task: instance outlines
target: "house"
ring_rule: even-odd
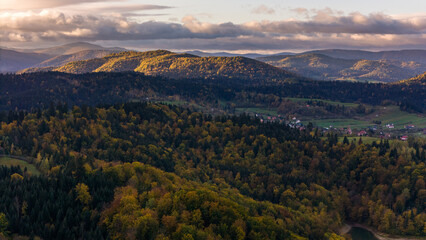
[[[412,129],[416,127],[412,124],[408,125],[406,125],[405,128],[408,129]]]
[[[357,133],[359,134],[356,135],[361,136],[366,136],[367,134],[367,132],[363,130]]]
[[[402,136],[400,139],[403,141],[407,141],[408,140],[408,136]]]
[[[394,124],[386,124],[386,127],[390,129],[394,129]]]

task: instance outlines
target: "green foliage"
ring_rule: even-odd
[[[211,236],[230,239],[279,239],[298,236],[313,239],[338,238],[332,234],[345,220],[364,223],[386,233],[420,236],[424,234],[425,210],[425,140],[420,138],[405,142],[343,143],[335,136],[323,136],[318,132],[301,131],[276,123],[263,123],[246,115],[213,117],[179,107],[147,103],[129,103],[100,107],[75,106],[68,112],[61,106],[42,112],[28,113],[21,121],[1,122],[0,145],[4,152],[13,151],[36,158],[35,164],[43,164],[43,160],[48,161],[50,169],[45,173],[52,176],[52,188],[57,178],[63,177],[71,181],[62,185],[58,194],[68,200],[56,205],[50,202],[46,206],[57,207],[70,206],[81,215],[102,212],[99,221],[105,228],[110,239],[125,239],[165,237],[172,239],[190,238],[201,239]],[[0,202],[0,208],[17,227],[21,220],[15,210],[11,210]],[[15,185],[9,186],[11,173],[4,173],[3,187],[9,189],[20,184],[24,185],[36,180],[11,181]],[[47,208],[35,223],[44,226],[56,217],[47,216]],[[37,214],[27,194],[17,198],[28,203],[27,213]],[[77,185],[84,196],[92,196],[92,201],[79,202]],[[14,198],[14,191],[5,190],[8,201]],[[102,203],[102,191],[109,193]],[[38,128],[44,122],[48,127]],[[97,175],[100,181],[92,180]]]
[[[7,220],[6,215],[4,213],[0,212],[0,234],[4,234],[7,229],[9,224]]]
[[[244,108],[260,107],[277,108],[284,102],[285,98],[292,97],[312,99],[325,99],[342,102],[339,107],[329,101],[308,100],[313,107],[311,115],[318,114],[353,114],[351,106],[346,103],[359,101],[365,104],[378,105],[385,101],[390,101],[394,104],[398,104],[402,110],[418,112],[422,112],[426,105],[425,85],[417,82],[409,84],[377,84],[319,81],[304,81],[299,78],[293,81],[288,79],[281,81],[266,78],[259,80],[252,80],[236,77],[219,77],[204,79],[169,79],[144,75],[136,72],[114,73],[94,73],[77,75],[54,72],[14,75],[0,75],[0,83],[8,94],[0,95],[0,109],[6,110],[44,108],[52,102],[65,102],[69,106],[77,104],[96,105],[147,99],[160,101],[167,100],[177,100],[196,103],[208,109],[212,108],[230,110],[235,107]],[[4,119],[20,119],[24,116],[6,115],[0,116]],[[223,106],[223,102],[231,103],[231,106]],[[40,131],[46,130],[45,126],[40,126]],[[309,109],[305,107],[295,112]],[[233,102],[240,106],[232,106]],[[281,111],[286,112],[285,107]]]
[[[76,200],[80,201],[83,205],[87,205],[91,202],[92,198],[89,191],[89,187],[86,184],[82,183],[78,183],[75,188],[75,190],[77,194]]]
[[[216,186],[211,184],[203,184],[183,179],[173,174],[163,172],[150,166],[135,162],[116,166],[104,170],[107,175],[119,176],[126,172],[131,172],[128,177],[129,184],[116,190],[114,199],[108,208],[104,210],[102,223],[107,225],[111,239],[153,239],[162,232],[174,239],[207,239],[211,238],[218,239],[243,239],[247,236],[263,239],[287,239],[298,236],[288,230],[292,227],[286,224],[296,218],[295,213],[291,213],[290,209],[274,204],[258,202],[239,194],[235,191],[228,188],[219,191]],[[252,216],[253,212],[262,212],[262,216]]]
[[[65,172],[53,177],[48,177],[43,175],[36,177],[26,177],[22,180],[18,181],[11,181],[11,175],[16,174],[25,175],[22,169],[15,167],[7,168],[2,166],[0,169],[0,212],[4,213],[6,218],[1,217],[0,224],[3,228],[4,218],[9,222],[7,230],[13,235],[28,236],[39,236],[43,239],[105,239],[107,235],[105,231],[98,224],[100,217],[99,213],[107,203],[112,200],[114,193],[114,189],[117,185],[115,182],[98,173],[84,176],[80,181],[90,187],[92,195],[92,200],[89,205],[84,206],[78,201],[76,201],[77,195],[74,189],[79,181]]]
[[[40,175],[40,171],[32,164],[26,161],[14,158],[8,157],[0,157],[0,165],[7,166],[20,166],[22,170],[23,169],[27,168],[27,173],[32,174],[30,175],[36,176]]]

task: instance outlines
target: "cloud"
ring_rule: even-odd
[[[266,6],[267,5],[261,5],[252,10],[252,13],[257,14],[275,14],[275,10]]]
[[[231,22],[221,23],[202,22],[193,16],[186,16],[178,23],[151,21],[140,22],[133,19],[138,13],[127,12],[128,7],[122,7],[122,13],[104,15],[80,14],[66,14],[60,11],[44,10],[40,12],[29,11],[16,13],[0,12],[0,42],[6,43],[23,42],[31,43],[83,41],[136,41],[143,45],[159,48],[190,49],[196,48],[201,49],[247,50],[264,49],[268,50],[277,49],[297,49],[338,47],[345,48],[349,47],[368,48],[395,47],[393,48],[409,47],[426,48],[426,15],[401,18],[397,18],[379,13],[364,15],[357,12],[346,14],[329,9],[315,10],[307,10],[299,9],[300,13],[309,16],[304,20],[258,21],[236,24]],[[155,5],[137,5],[139,10],[154,9],[164,7]]]
[[[169,6],[157,5],[137,4],[133,4],[135,5],[120,5],[104,7],[97,7],[96,10],[102,12],[128,12],[140,11],[153,10],[160,10],[173,8]]]
[[[101,2],[112,1],[118,1],[116,0],[0,0],[0,10],[14,10],[37,9],[41,9],[58,7],[63,6],[73,5],[85,3]]]
[[[198,21],[195,17],[191,16],[187,16],[182,19],[183,25],[188,30],[192,33],[200,37],[207,38],[228,37],[232,36],[235,37],[243,35],[256,35],[261,34],[256,32],[234,24],[230,22],[226,23],[216,24],[209,23],[205,23]]]
[[[192,49],[196,49],[212,51],[218,51],[222,50],[231,51],[243,50],[250,51],[272,51],[289,50],[326,49],[334,48],[351,49],[370,49],[374,50],[385,49],[414,49],[425,48],[424,40],[426,35],[400,35],[396,36],[384,35],[362,35],[362,38],[356,38],[351,34],[321,34],[317,35],[300,35],[289,37],[240,37],[238,38],[228,37],[212,39],[171,39],[149,40],[138,41],[116,42],[111,42],[109,45],[115,46],[119,44],[123,45],[128,48],[145,49],[159,49],[163,48],[181,50]]]
[[[252,22],[244,24],[245,27],[252,30],[278,34],[319,33],[342,33],[365,34],[417,34],[426,32],[426,17],[403,20],[394,19],[389,16],[379,13],[365,15],[355,12],[345,16],[338,16],[326,11],[319,11],[316,15],[312,16],[310,20],[306,21],[284,20],[286,21],[274,21]]]

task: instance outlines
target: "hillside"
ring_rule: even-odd
[[[189,54],[180,54],[171,52],[164,50],[156,50],[158,51],[138,52],[125,52],[109,55],[102,58],[98,58],[81,61],[71,62],[57,68],[38,68],[28,69],[23,72],[30,72],[50,70],[54,71],[70,73],[109,72],[122,72],[131,71],[140,72],[148,75],[161,76],[180,79],[181,78],[212,78],[231,78],[269,81],[278,80],[294,77],[296,76],[284,70],[280,69],[259,61],[243,57],[200,57]]]
[[[15,72],[22,69],[27,68],[46,60],[46,59],[50,58],[50,56],[45,54],[37,53],[25,53],[12,50],[0,49],[0,72],[6,73],[7,72]]]
[[[377,60],[384,60],[382,59],[391,60],[395,60],[404,62],[408,62],[412,61],[421,63],[426,64],[426,50],[409,50],[387,51],[381,51],[377,52],[357,50],[327,49],[329,50],[319,50],[304,52],[309,53],[321,54],[332,57],[336,58],[349,59],[354,59]]]
[[[426,85],[426,72],[424,72],[424,73],[412,78],[400,81],[395,84],[402,84],[415,85],[413,84],[424,85],[422,86]]]
[[[176,106],[142,102],[98,106],[100,107],[53,105],[43,111],[12,113],[0,116],[1,153],[22,155],[33,160],[31,164],[42,172],[41,177],[31,178],[25,169],[0,167],[0,214],[4,222],[9,221],[8,231],[25,236],[35,236],[45,239],[282,239],[348,240],[336,234],[345,221],[364,224],[381,232],[420,237],[424,236],[425,210],[425,183],[423,179],[426,141],[420,138],[404,142],[383,140],[379,142],[348,141],[337,136],[312,129],[300,130],[279,123],[263,123],[246,115],[214,117]]]
[[[257,105],[278,107],[284,99],[290,97],[314,99],[325,99],[348,103],[359,102],[372,105],[378,105],[383,102],[400,103],[410,103],[421,113],[426,107],[425,86],[414,82],[403,88],[397,84],[377,84],[343,81],[286,81],[282,83],[259,84],[258,81],[244,81],[245,85],[236,80],[226,79],[209,80],[199,79],[170,79],[157,76],[149,76],[136,72],[102,72],[83,74],[72,74],[56,72],[38,72],[25,74],[7,75],[0,75],[0,87],[6,94],[0,95],[0,110],[27,109],[49,106],[49,102],[66,102],[70,105],[81,104],[91,105],[148,99],[153,100],[180,99],[193,102],[210,108],[232,110],[237,102],[243,103],[238,107],[252,107]]]
[[[250,58],[254,59],[262,57],[266,57],[267,55],[255,53],[249,53],[241,54],[225,52],[207,52],[195,50],[191,50],[193,51],[186,51],[185,53],[202,57],[236,57],[238,56]]]
[[[73,42],[75,43],[71,43],[63,45],[53,47],[36,49],[29,49],[25,51],[31,52],[45,54],[53,56],[64,55],[74,54],[75,53],[88,50],[100,50],[121,51],[125,51],[125,49],[123,48],[119,48],[115,47],[111,48],[107,48],[102,46],[89,43],[85,42]]]
[[[74,53],[65,55],[63,55],[55,56],[33,66],[36,67],[58,67],[66,64],[70,62],[79,61],[96,58],[101,58],[111,54],[119,52],[118,50],[85,50]]]
[[[102,57],[106,56],[112,53],[117,53],[126,50],[122,48],[107,48],[97,45],[84,42],[77,42],[58,46],[46,48],[34,49],[0,49],[0,72],[6,73],[21,72],[25,72],[24,69],[31,68],[52,67],[56,67],[64,65],[69,62]]]
[[[426,69],[426,64],[415,62],[405,62],[397,60],[376,60],[337,58],[328,56],[328,55],[316,53],[308,53],[292,56],[272,56],[258,59],[270,64],[298,74],[307,77],[320,80],[348,80],[369,81],[392,82],[398,81],[402,79],[406,79],[421,73]]]

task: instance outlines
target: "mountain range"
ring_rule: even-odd
[[[202,57],[234,57],[239,56],[256,59],[259,58],[271,56],[275,56],[273,55],[264,54],[254,53],[238,54],[234,53],[224,52],[207,52],[196,50],[192,50],[194,51],[188,51],[184,52],[186,53]],[[274,55],[294,55],[294,53],[290,52],[282,52]]]
[[[422,73],[426,70],[426,64],[420,55],[418,58],[402,52],[401,57],[392,52],[382,53],[375,53],[359,51],[350,51],[345,55],[340,51],[320,51],[294,55],[279,55],[259,58],[257,59],[270,64],[312,79],[323,80],[344,80],[367,81],[392,82],[398,81],[402,79],[407,79]],[[365,58],[355,59],[358,57],[367,57]],[[380,58],[383,57],[388,56],[388,58]]]
[[[185,53],[175,53],[164,50],[157,50],[155,51],[140,52],[130,51],[111,54],[101,58],[97,58],[81,61],[70,62],[60,67],[39,67],[27,69],[21,72],[53,71],[77,74],[95,72],[127,72],[131,71],[143,73],[147,75],[161,76],[171,78],[191,78],[211,79],[220,78],[231,78],[257,80],[283,80],[288,78],[295,77],[295,75],[284,70],[253,59],[242,57],[201,57]]]
[[[102,57],[114,53],[115,53],[127,50],[123,48],[107,48],[97,45],[84,42],[77,42],[54,47],[34,49],[10,49],[0,48],[0,73],[15,72],[31,67],[60,66],[72,61],[83,60]]]
[[[99,71],[135,71],[147,74],[178,78],[238,77],[243,79],[266,78],[279,79],[286,78],[293,73],[300,76],[317,80],[339,80],[362,81],[393,82],[412,78],[426,71],[426,50],[410,50],[374,52],[368,51],[332,49],[326,50],[317,50],[300,53],[285,52],[272,55],[256,54],[258,53],[238,54],[223,52],[207,52],[195,50],[182,53],[173,53],[168,51],[130,52],[114,55],[128,50],[121,48],[108,48],[85,42],[78,42],[55,47],[34,49],[0,49],[0,72],[24,72],[45,71],[49,70],[76,73]]]

